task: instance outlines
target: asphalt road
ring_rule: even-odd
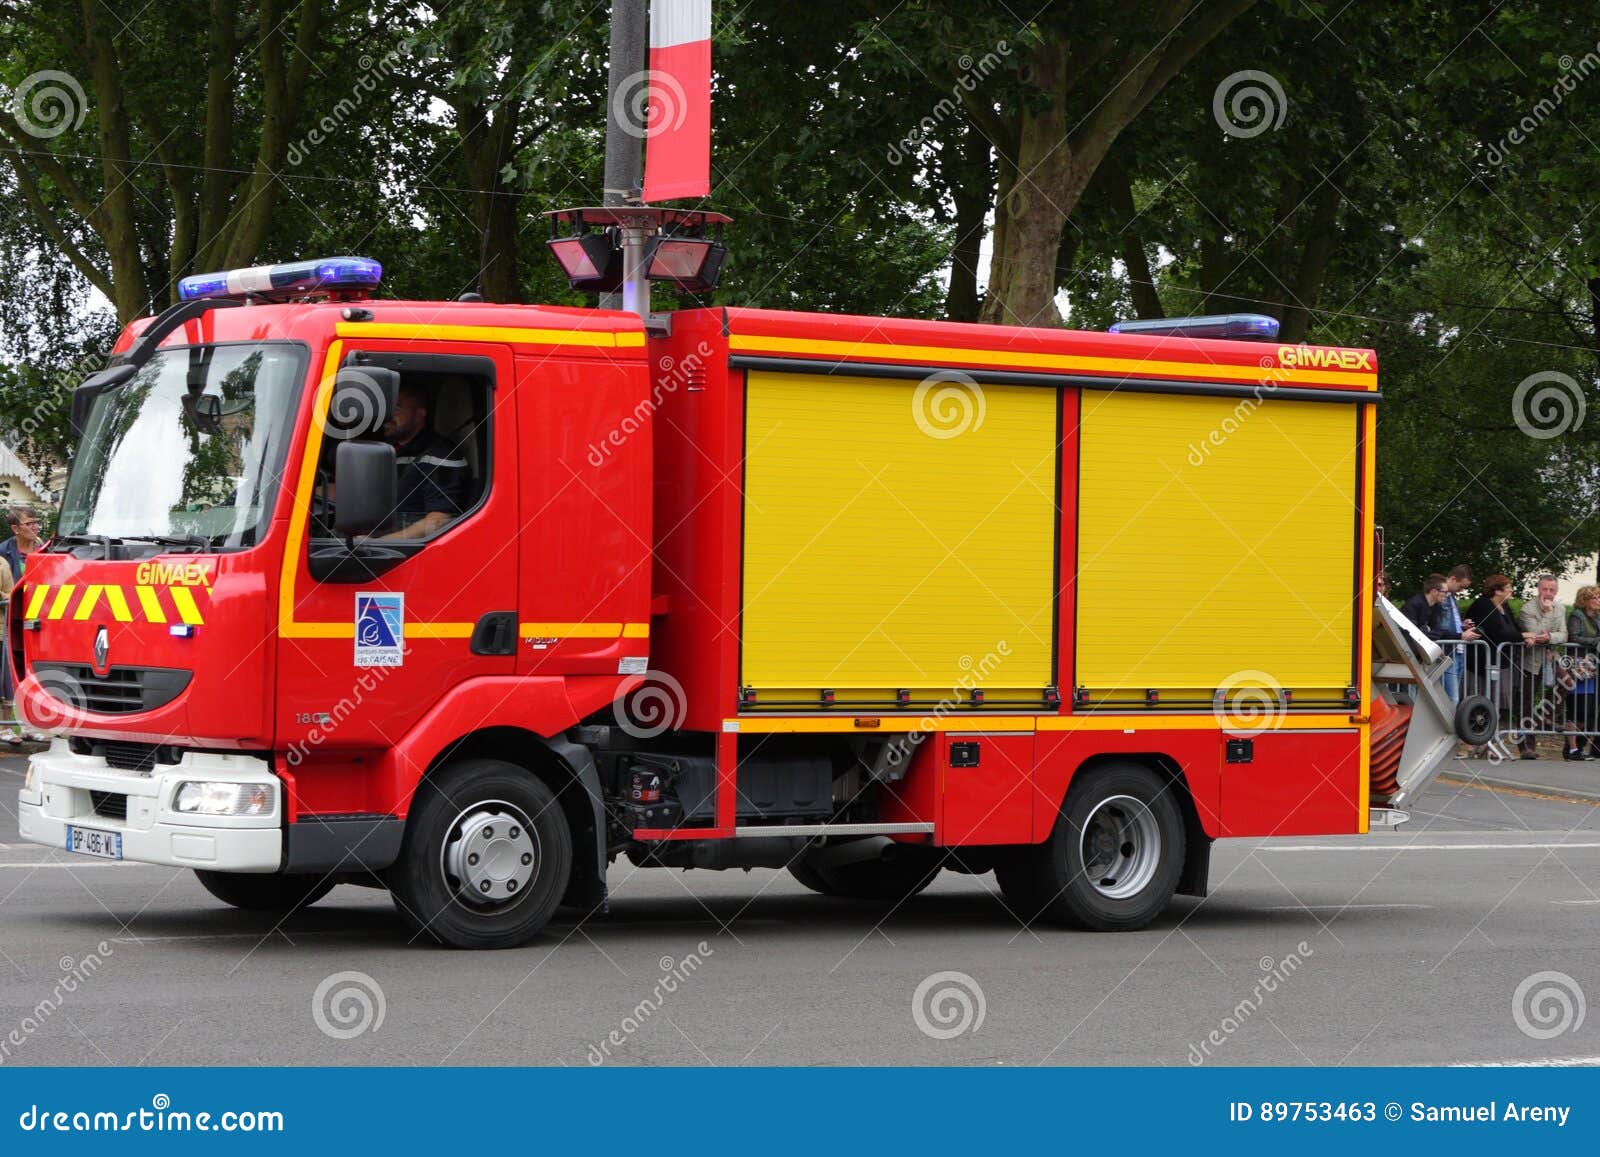
[[[0,759],[0,1064],[875,1064],[1218,1064],[1600,1063],[1600,1010],[1589,1016],[1584,995],[1600,998],[1600,813],[1590,804],[1437,784],[1400,831],[1361,838],[1219,843],[1208,900],[1183,900],[1149,931],[1101,936],[1022,926],[995,894],[992,877],[943,876],[927,894],[891,913],[810,894],[779,872],[726,873],[613,870],[611,913],[581,925],[563,924],[526,949],[472,954],[408,945],[383,893],[346,886],[282,924],[220,907],[184,871],[104,864],[17,842],[13,802],[22,762]]]

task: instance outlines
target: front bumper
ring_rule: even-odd
[[[284,857],[282,784],[262,760],[243,754],[186,752],[177,765],[157,765],[148,773],[117,770],[100,757],[73,754],[65,739],[56,739],[47,751],[33,755],[18,810],[20,835],[24,840],[65,849],[69,824],[121,833],[123,858],[128,861],[229,872],[271,873],[281,869]],[[270,788],[274,800],[270,815],[216,816],[176,812],[173,801],[180,783],[211,780],[238,783],[259,783]]]

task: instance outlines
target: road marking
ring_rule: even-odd
[[[1329,911],[1338,912],[1364,910],[1389,910],[1394,909],[1431,910],[1433,906],[1424,904],[1404,903],[1363,903],[1357,904],[1290,905],[1270,906],[1264,910],[1271,911],[1304,911],[1308,912]]]
[[[1530,1060],[1474,1062],[1459,1062],[1451,1063],[1446,1067],[1494,1067],[1517,1068],[1550,1067],[1600,1067],[1600,1056],[1581,1056],[1577,1057],[1555,1057]]]
[[[1600,899],[1574,899],[1572,900],[1552,900],[1551,903],[1561,905],[1589,905],[1600,904]]]
[[[85,862],[67,861],[28,862],[0,861],[0,868],[27,868],[31,869],[52,868],[145,868],[162,866],[131,861],[107,862],[86,861]]]
[[[1348,851],[1371,852],[1388,852],[1501,850],[1600,849],[1600,842],[1525,843],[1397,844],[1384,842],[1332,845],[1304,845],[1264,844],[1252,848],[1252,852],[1343,852]]]

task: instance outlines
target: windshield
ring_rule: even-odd
[[[160,350],[132,379],[95,397],[63,499],[59,536],[180,539],[216,550],[253,546],[264,531],[276,493],[305,364],[304,347],[285,343],[245,343]]]

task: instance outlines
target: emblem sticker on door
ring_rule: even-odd
[[[355,612],[355,649],[354,662],[357,667],[396,667],[402,665],[405,651],[403,594],[386,592],[357,592]]]

